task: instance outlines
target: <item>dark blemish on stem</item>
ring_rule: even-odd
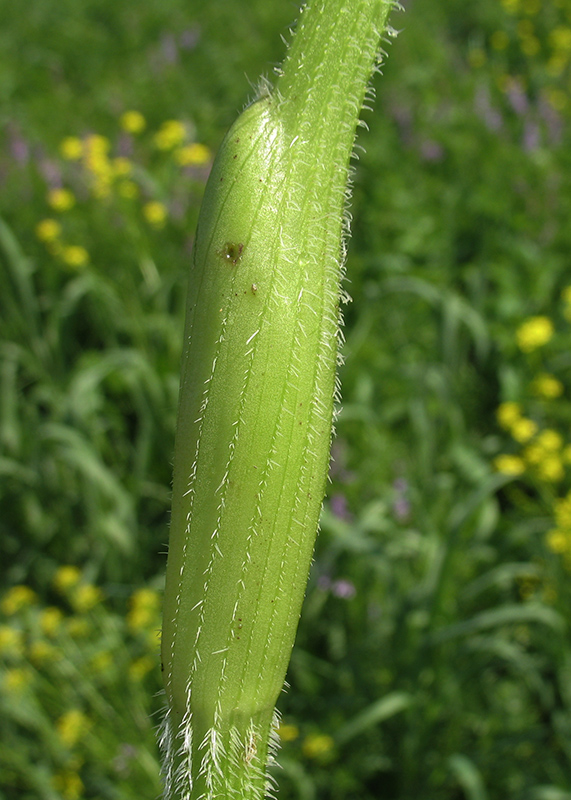
[[[226,242],[220,252],[221,257],[226,261],[230,262],[234,266],[240,261],[244,248],[244,244],[240,243]]]

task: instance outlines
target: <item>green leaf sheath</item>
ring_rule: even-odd
[[[242,113],[222,143],[207,185],[199,221],[190,277],[175,454],[171,528],[164,603],[162,656],[168,709],[164,733],[166,795],[175,798],[262,798],[268,790],[266,774],[275,703],[282,688],[300,614],[328,470],[336,370],[343,224],[349,161],[359,114],[391,4],[380,0],[320,0],[304,9],[288,57],[273,91],[265,93]]]

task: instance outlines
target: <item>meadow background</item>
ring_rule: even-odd
[[[571,0],[409,0],[391,22],[400,32],[374,85],[378,98],[359,137],[352,204],[353,234],[349,246],[342,407],[337,424],[330,485],[304,610],[281,707],[280,795],[285,800],[569,800],[571,794]],[[161,793],[155,730],[161,712],[158,642],[185,287],[198,208],[213,154],[262,73],[270,77],[299,6],[292,0],[37,0],[0,5],[0,792],[1,800],[152,800]]]

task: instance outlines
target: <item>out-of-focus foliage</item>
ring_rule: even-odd
[[[571,0],[411,0],[391,21],[400,32],[375,83],[377,98],[356,151],[348,268],[342,409],[337,422],[329,491],[308,594],[281,708],[280,796],[286,800],[485,800],[568,800],[571,796],[571,259]],[[295,2],[225,0],[124,3],[38,0],[25,9],[11,2],[0,6],[0,649],[0,799],[156,798],[160,786],[154,728],[158,722],[160,675],[156,634],[167,535],[171,463],[185,294],[193,232],[212,154],[261,73],[269,75],[284,53],[280,38],[297,13]]]

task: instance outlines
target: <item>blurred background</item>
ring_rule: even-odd
[[[346,308],[342,409],[337,422],[329,490],[304,610],[281,707],[280,797],[284,800],[568,800],[571,796],[571,98],[571,0],[409,0],[391,22],[399,32],[375,86],[377,98],[356,152],[346,288],[353,300]],[[161,793],[155,729],[161,716],[158,632],[168,526],[169,493],[186,279],[199,204],[214,152],[262,74],[271,77],[299,7],[293,0],[58,0],[0,4],[0,799],[5,800],[152,800]]]

